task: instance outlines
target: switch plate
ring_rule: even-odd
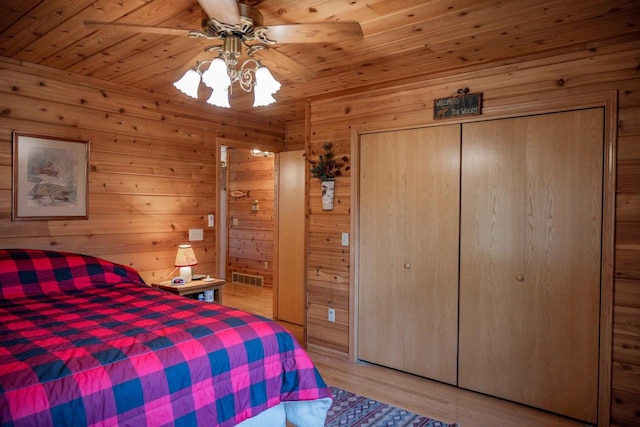
[[[232,225],[237,226],[239,225],[239,221],[238,218],[233,218],[232,221]]]
[[[349,233],[342,232],[342,238],[341,242],[342,246],[349,246]]]
[[[335,309],[333,308],[328,308],[328,321],[331,322],[335,322]]]
[[[200,241],[204,240],[203,237],[203,229],[189,229],[189,241]]]
[[[214,216],[214,214],[208,214],[208,227],[214,227],[215,223]]]

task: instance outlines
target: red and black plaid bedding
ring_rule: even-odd
[[[42,251],[0,250],[0,425],[6,426],[121,425],[141,426],[172,425],[232,426],[283,401],[310,400],[332,396],[306,353],[289,333],[276,323],[242,311],[189,299],[147,287],[134,270],[91,257]]]

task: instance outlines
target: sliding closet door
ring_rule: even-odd
[[[360,162],[360,213],[358,318],[359,322],[358,354],[361,359],[453,384],[456,382],[459,192],[460,126],[454,125],[365,135],[361,137]]]
[[[599,312],[601,251],[603,154],[603,109],[585,110],[467,124],[463,125],[462,180],[459,386],[516,401],[593,423],[597,418]]]

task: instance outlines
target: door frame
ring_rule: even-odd
[[[280,144],[257,143],[221,137],[216,137],[216,152],[219,157],[222,145],[228,148],[257,149],[274,153],[274,207],[274,238],[273,243],[274,247],[273,260],[272,262],[274,275],[273,294],[273,318],[276,319],[278,315],[277,299],[278,273],[277,247],[279,242],[278,231],[278,217],[279,209],[277,201],[278,195],[279,152],[285,151]],[[223,234],[222,227],[228,228],[229,215],[225,215],[226,220],[223,225],[219,220],[216,229],[216,267],[219,272],[222,267],[226,273],[226,266],[219,265],[221,258],[221,240],[224,235],[228,240],[228,231]],[[217,188],[215,193],[216,201],[216,211],[218,214],[218,218],[222,218],[220,214],[223,204],[221,200],[221,190],[217,179]],[[222,171],[221,158],[216,157],[216,177],[220,178]],[[225,251],[229,251],[226,242],[224,246]],[[227,187],[229,184],[229,180],[227,175]],[[228,258],[228,253],[224,256]]]
[[[485,108],[482,115],[445,121],[448,125],[557,112],[597,107],[604,107],[604,142],[602,241],[600,307],[600,328],[598,404],[598,425],[605,426],[609,425],[611,416],[613,323],[614,257],[616,185],[616,161],[618,98],[618,91],[610,91],[576,94],[567,90],[557,92],[539,93],[511,99],[501,99],[499,105]],[[350,226],[353,242],[359,242],[359,205],[360,135],[371,133],[442,125],[443,121],[434,121],[425,110],[424,120],[410,125],[393,128],[385,128],[375,124],[369,124],[353,126],[351,132],[351,183]],[[349,360],[356,361],[358,352],[357,345],[358,328],[357,315],[358,306],[357,297],[359,285],[359,249],[356,243],[350,252],[350,278],[349,301]]]

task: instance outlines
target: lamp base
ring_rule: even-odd
[[[190,266],[183,266],[185,267],[180,267],[179,275],[185,280],[185,284],[192,281],[192,267]]]

